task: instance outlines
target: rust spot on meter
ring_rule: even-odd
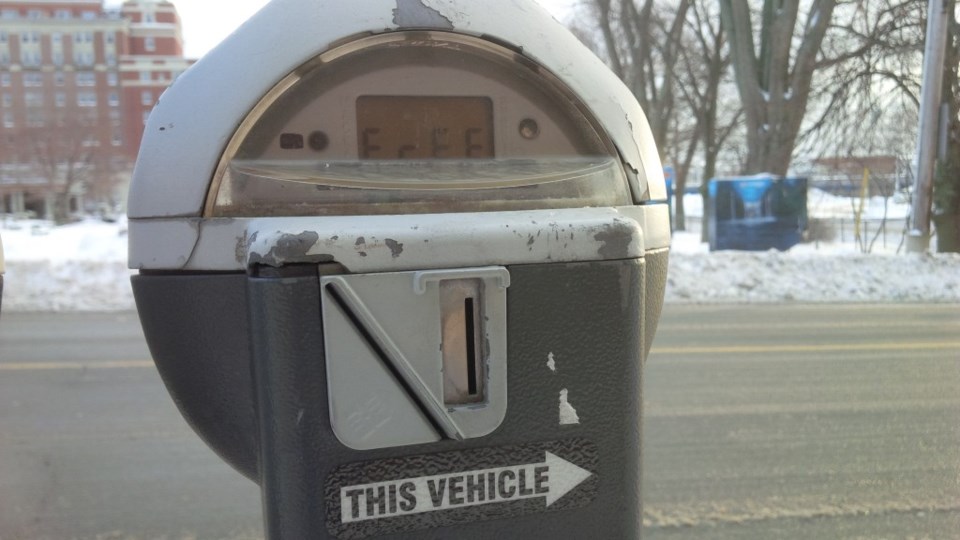
[[[402,254],[403,250],[403,244],[389,238],[384,240],[384,242],[391,252],[393,258],[398,258]]]
[[[248,238],[248,234],[246,230],[242,236],[238,236],[235,248],[235,258],[236,262],[241,264],[245,261],[246,257],[247,248],[249,247]]]
[[[629,228],[624,227],[622,223],[619,222],[606,226],[603,230],[594,235],[594,239],[602,244],[597,253],[605,259],[623,259],[629,257],[630,247],[633,237]]]
[[[309,251],[319,242],[319,233],[306,231],[296,235],[290,234],[283,235],[276,241],[267,254],[251,253],[248,260],[252,264],[260,264],[277,267],[292,263],[327,263],[335,261],[331,254],[310,254]]]

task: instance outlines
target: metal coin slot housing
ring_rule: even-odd
[[[363,450],[481,437],[492,433],[504,419],[507,405],[506,352],[506,290],[509,285],[509,272],[501,267],[332,276],[321,277],[321,301],[324,335],[337,338],[324,340],[331,422],[336,437],[349,448]]]
[[[443,364],[444,398],[445,404],[453,406],[484,402],[483,352],[477,337],[482,334],[481,322],[482,318],[478,310],[481,293],[481,282],[477,280],[447,280],[440,282],[441,323],[442,335],[441,347]]]

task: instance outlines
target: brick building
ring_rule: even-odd
[[[97,0],[0,0],[0,213],[22,214],[29,212],[46,218],[117,203],[136,156],[147,116],[164,89],[191,63],[183,57],[181,23],[174,5],[166,0],[128,0],[118,9],[107,9]]]
[[[868,171],[868,196],[890,196],[909,185],[911,173],[910,164],[897,156],[889,155],[825,157],[813,161],[814,169],[811,174],[811,185],[823,190],[837,195],[857,197],[861,194],[863,174]]]

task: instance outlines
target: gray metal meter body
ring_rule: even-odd
[[[182,76],[163,96],[148,120],[129,200],[130,261],[138,309],[155,362],[181,412],[206,442],[235,468],[261,485],[268,538],[637,538],[640,531],[641,372],[663,301],[670,228],[662,170],[645,117],[633,97],[607,68],[533,1],[377,0],[275,0]]]

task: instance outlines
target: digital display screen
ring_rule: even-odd
[[[357,100],[357,115],[358,153],[361,159],[380,160],[415,159],[419,160],[440,159],[477,159],[494,158],[493,112],[492,99],[484,97],[399,96],[360,96]]]

